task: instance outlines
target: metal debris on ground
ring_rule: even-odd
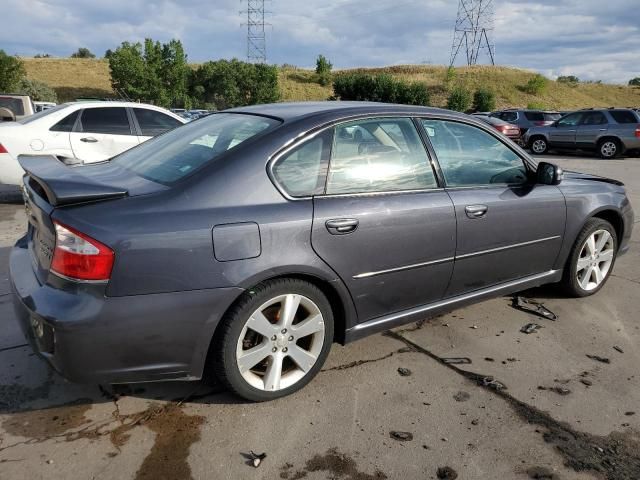
[[[538,329],[543,328],[541,325],[534,323],[529,323],[525,325],[519,330],[523,333],[528,334],[535,333]]]
[[[399,441],[409,441],[413,440],[413,434],[409,432],[396,431],[392,431],[388,433],[392,439]]]
[[[399,367],[397,370],[400,375],[403,376],[410,376],[412,373],[410,369],[402,367]]]
[[[481,379],[479,383],[483,386],[486,387],[496,390],[500,390],[507,389],[506,385],[496,380],[493,377],[489,376]]]
[[[267,457],[266,453],[264,453],[258,454],[252,451],[250,451],[251,460],[254,467],[254,468],[258,468],[263,460]]]
[[[512,306],[517,309],[553,321],[557,320],[557,315],[544,306],[543,304],[521,296],[516,296],[512,298]]]
[[[441,362],[447,364],[471,364],[472,362],[470,358],[466,357],[451,357],[447,358],[440,358]]]
[[[615,346],[612,348],[620,353],[624,353],[624,352],[622,348],[618,346]]]
[[[453,468],[447,466],[445,467],[439,467],[437,470],[437,478],[441,480],[454,480],[458,478],[458,474],[457,473]]]
[[[601,363],[610,364],[611,362],[609,358],[603,357],[596,355],[587,354],[586,356],[591,359],[595,361],[597,361]]]

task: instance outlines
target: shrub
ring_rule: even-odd
[[[332,64],[324,55],[320,54],[317,58],[316,63],[316,73],[319,84],[325,86],[331,84],[332,78]]]
[[[538,95],[544,92],[548,84],[548,79],[543,76],[539,74],[537,74],[531,78],[523,88],[525,92],[534,95]]]
[[[632,79],[628,82],[629,86],[640,86],[640,77],[636,77]]]
[[[20,93],[30,96],[33,101],[57,102],[57,94],[50,86],[43,82],[23,78],[20,83],[18,88]]]
[[[397,103],[416,105],[430,105],[430,96],[427,86],[422,83],[409,83],[398,80],[388,74],[370,75],[359,73],[344,73],[336,76],[333,83],[335,97],[343,100],[366,101]]]
[[[474,93],[473,104],[473,110],[483,112],[491,111],[495,110],[496,104],[495,95],[493,91],[487,88],[481,87]]]
[[[20,82],[26,75],[23,62],[17,57],[7,55],[4,51],[0,49],[0,92],[12,92],[18,87]]]
[[[557,78],[557,82],[561,83],[572,84],[576,84],[580,82],[579,78],[573,75],[570,75],[566,76],[560,76]]]
[[[545,110],[547,109],[545,105],[543,103],[539,102],[531,102],[527,104],[527,109],[532,110]]]
[[[71,58],[95,58],[95,54],[93,54],[88,48],[80,47],[76,52],[71,55]]]
[[[445,85],[448,86],[452,84],[455,80],[457,75],[457,73],[454,67],[453,66],[449,66],[446,71],[445,81]]]
[[[453,89],[448,98],[447,103],[447,109],[462,112],[464,112],[468,110],[471,104],[471,95],[469,91],[465,87],[459,86]]]

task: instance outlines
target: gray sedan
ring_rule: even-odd
[[[431,108],[361,103],[328,102],[255,106],[221,112],[169,132],[104,163],[71,168],[48,156],[21,156],[20,161],[26,172],[23,185],[29,229],[11,251],[10,272],[15,308],[23,330],[36,352],[72,381],[116,383],[175,379],[192,380],[213,374],[241,397],[256,401],[275,399],[301,389],[320,370],[333,342],[344,343],[493,296],[556,282],[571,296],[588,296],[600,290],[610,275],[617,256],[628,250],[634,215],[621,182],[579,173],[565,173],[550,163],[535,164],[528,155],[489,126],[464,115]]]

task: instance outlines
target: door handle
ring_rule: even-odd
[[[344,219],[334,219],[326,221],[326,227],[329,232],[334,235],[342,235],[354,232],[357,228],[360,222],[356,219],[342,218]]]
[[[474,219],[481,218],[485,216],[488,210],[488,206],[484,205],[470,205],[465,207],[465,212],[468,218]]]
[[[98,141],[96,138],[92,137],[84,137],[79,140],[86,143],[97,143]]]

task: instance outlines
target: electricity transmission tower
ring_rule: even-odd
[[[450,65],[453,65],[461,49],[465,49],[467,65],[476,65],[481,52],[485,52],[493,65],[495,65],[495,46],[492,42],[494,12],[493,9],[493,0],[459,0],[458,11],[454,31],[454,36],[451,53]]]
[[[264,6],[265,0],[247,0],[247,10],[241,11],[241,14],[247,14],[246,23],[242,24],[247,26],[247,60],[250,62],[261,63],[265,63],[267,58],[266,51],[265,25],[269,25],[265,21],[265,10]]]

